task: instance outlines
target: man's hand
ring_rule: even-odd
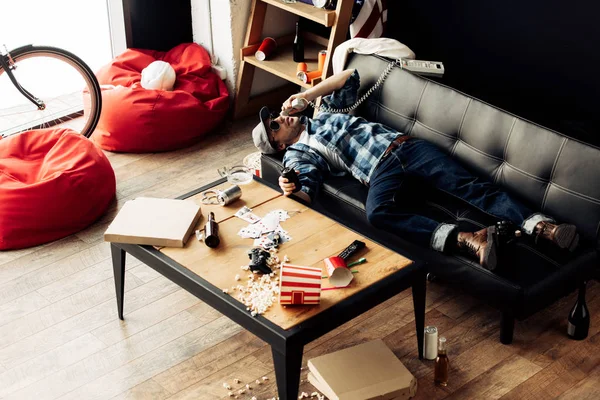
[[[282,105],[281,109],[282,111],[289,110],[288,115],[292,116],[304,110],[297,110],[293,108],[292,107],[292,101],[298,98],[304,98],[307,102],[309,101],[306,96],[305,93],[298,93],[300,94],[295,94],[289,97]]]
[[[279,185],[283,192],[284,196],[288,196],[292,194],[296,187],[294,183],[289,183],[288,179],[281,176],[279,178]]]

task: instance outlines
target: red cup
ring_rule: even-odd
[[[277,46],[276,40],[270,37],[266,37],[262,42],[258,50],[256,51],[255,56],[259,61],[263,61],[266,59],[273,53]]]
[[[346,264],[345,260],[337,256],[329,257],[324,259],[325,264],[329,278],[329,282],[336,287],[344,287],[350,284],[353,278],[353,274],[348,268]]]

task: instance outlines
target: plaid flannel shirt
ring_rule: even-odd
[[[400,133],[381,124],[369,122],[363,118],[347,114],[321,112],[315,119],[307,119],[307,131],[309,135],[313,135],[321,144],[337,154],[352,173],[354,177],[362,183],[367,184],[380,159],[393,140],[398,137]],[[288,148],[283,159],[284,166],[294,168],[299,174],[299,179],[302,186],[301,190],[308,194],[312,201],[316,198],[323,180],[329,176],[344,176],[345,172],[333,169],[322,155],[307,145],[297,142]],[[326,107],[341,108],[349,107],[356,102],[360,81],[359,72],[355,70],[342,88],[323,98],[323,102]]]

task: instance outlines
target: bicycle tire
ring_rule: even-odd
[[[90,98],[89,118],[79,133],[89,138],[98,124],[102,108],[102,100],[100,86],[95,75],[89,66],[80,58],[74,54],[64,49],[48,46],[42,46],[26,45],[15,49],[8,53],[17,66],[19,62],[34,57],[48,57],[65,62],[79,72],[86,83]],[[4,72],[3,68],[0,67],[0,77]]]

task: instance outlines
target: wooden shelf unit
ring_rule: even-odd
[[[319,78],[315,79],[310,83],[305,83],[296,77],[297,67],[297,63],[293,61],[293,43],[294,35],[276,38],[278,45],[276,52],[267,60],[261,61],[255,58],[255,53],[260,45],[252,45],[241,49],[242,60],[256,67],[271,73],[290,82],[301,86],[305,88],[310,88],[322,80]],[[327,40],[311,34],[304,34],[305,63],[307,63],[309,72],[318,68],[318,61],[317,56],[320,50],[327,50]]]
[[[331,60],[334,48],[346,39],[354,0],[338,0],[336,10],[325,10],[303,3],[285,3],[281,0],[253,0],[244,45],[241,50],[241,61],[237,84],[237,94],[235,102],[234,118],[238,118],[258,112],[259,108],[265,105],[278,109],[283,101],[289,97],[289,90],[280,90],[276,89],[251,99],[250,94],[255,69],[258,68],[303,88],[310,88],[332,74]],[[273,6],[316,22],[326,27],[331,27],[331,32],[328,39],[308,32],[303,32],[305,52],[305,61],[308,65],[308,71],[317,70],[317,59],[319,51],[327,49],[327,56],[321,78],[313,79],[311,83],[305,83],[296,78],[297,63],[293,61],[293,45],[294,35],[289,35],[275,39],[278,46],[275,52],[267,60],[259,61],[254,55],[263,39],[262,32],[267,6]],[[259,99],[267,102],[259,103]]]
[[[293,3],[285,3],[281,0],[261,0],[265,3],[279,8],[305,18],[316,22],[326,27],[330,27],[335,23],[336,15],[336,10],[325,10],[301,2]]]

